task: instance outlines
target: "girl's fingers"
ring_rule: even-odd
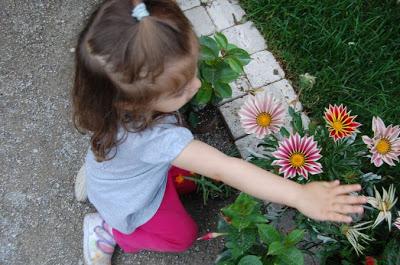
[[[331,182],[329,182],[329,183],[331,187],[335,187],[340,185],[340,181],[339,180],[335,180]]]
[[[340,183],[340,181],[338,180],[333,180],[335,181],[327,182],[323,182],[324,186],[328,188],[333,188],[339,185]]]
[[[343,195],[339,195],[341,196],[337,196],[335,200],[335,203],[342,204],[363,204],[367,203],[367,198],[363,196],[359,196]]]
[[[346,194],[351,192],[355,192],[361,190],[361,186],[358,184],[355,184],[351,185],[342,185],[334,188],[334,193],[338,195],[341,194]]]
[[[337,213],[345,214],[356,213],[362,213],[363,211],[363,207],[361,206],[355,206],[343,204],[334,204],[332,208],[332,210],[336,212]]]
[[[328,220],[331,221],[337,222],[350,223],[352,220],[352,218],[348,216],[342,214],[331,212],[328,216]]]

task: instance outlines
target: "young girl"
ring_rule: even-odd
[[[301,185],[263,170],[243,160],[227,156],[210,146],[194,139],[191,132],[182,126],[177,111],[195,95],[201,84],[196,76],[199,45],[190,23],[175,2],[171,0],[106,0],[93,14],[79,37],[77,48],[75,81],[73,91],[74,121],[77,127],[91,133],[91,144],[86,159],[87,190],[89,199],[98,212],[84,217],[84,258],[87,265],[111,264],[111,257],[116,243],[126,252],[134,253],[143,250],[166,252],[180,252],[190,248],[197,236],[197,226],[182,206],[174,182],[174,177],[194,172],[225,183],[258,198],[294,207],[312,219],[351,223],[350,213],[361,213],[365,198],[347,195],[360,189],[359,185],[340,186],[338,182],[317,182]]]

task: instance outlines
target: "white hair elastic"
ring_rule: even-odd
[[[134,9],[132,11],[132,17],[137,18],[139,21],[143,19],[143,17],[149,16],[150,15],[144,3],[139,3],[141,4],[136,5]]]

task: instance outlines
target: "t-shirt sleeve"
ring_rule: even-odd
[[[193,139],[193,135],[188,129],[183,127],[173,126],[173,127],[156,130],[156,133],[149,140],[143,148],[144,149],[141,158],[143,162],[152,164],[165,163],[171,163],[183,150]]]

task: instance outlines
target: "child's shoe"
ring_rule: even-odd
[[[90,214],[87,214],[84,219],[83,231],[84,233],[83,245],[84,259],[85,265],[111,265],[111,259],[116,243],[112,234],[112,230],[110,226],[102,219],[98,213],[94,213]]]
[[[78,173],[75,179],[75,184],[74,188],[75,192],[75,197],[77,200],[78,201],[83,202],[87,200],[86,180],[85,168],[85,164],[83,164]]]

